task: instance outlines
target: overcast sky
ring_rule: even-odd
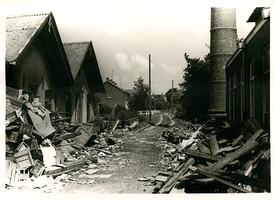
[[[217,6],[227,6],[236,7],[237,33],[239,38],[245,38],[255,24],[246,22],[256,5],[244,1],[245,3],[218,4],[212,1],[190,1],[182,0],[176,1],[170,0],[148,1],[120,1],[116,0],[110,1],[103,0],[99,1],[91,0],[70,0],[40,1],[14,0],[12,1],[5,1],[5,15],[47,12],[52,11],[54,16],[63,42],[71,42],[92,41],[97,58],[103,80],[105,82],[106,77],[112,78],[121,87],[125,89],[129,89],[133,88],[133,82],[137,80],[140,75],[148,85],[149,74],[149,54],[151,54],[152,65],[152,93],[166,93],[172,86],[172,80],[174,80],[174,88],[183,81],[183,69],[187,66],[183,56],[185,52],[192,58],[198,58],[203,59],[206,54],[209,53],[209,48],[205,45],[210,45],[210,8]]]

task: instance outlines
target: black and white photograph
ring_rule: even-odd
[[[1,106],[3,110],[1,147],[3,154],[2,162],[3,199],[45,199],[57,197],[62,199],[89,198],[138,198],[197,198],[224,198],[270,199],[272,194],[271,129],[272,78],[270,67],[272,63],[271,42],[275,38],[270,21],[273,1],[248,1],[128,0],[12,0],[1,0],[1,66]]]

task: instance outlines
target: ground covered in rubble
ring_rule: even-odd
[[[60,192],[69,193],[67,192],[76,193],[85,193],[108,194],[129,194],[152,193],[153,188],[147,180],[155,176],[165,165],[160,157],[163,150],[167,146],[166,141],[161,138],[161,131],[163,128],[156,126],[151,126],[139,132],[132,131],[130,132],[115,132],[113,135],[114,138],[118,139],[119,143],[115,149],[113,155],[103,157],[99,158],[99,163],[89,166],[97,172],[90,175],[85,173],[81,174],[77,173],[71,177],[74,181],[69,181]]]
[[[122,129],[118,129],[107,135],[117,142],[113,145],[109,145],[105,151],[111,154],[99,152],[97,162],[90,162],[85,164],[81,169],[62,174],[56,177],[42,176],[28,180],[29,184],[25,182],[19,189],[9,188],[6,190],[11,193],[18,192],[24,194],[40,194],[44,193],[63,194],[83,194],[87,193],[94,194],[152,194],[154,187],[154,179],[160,171],[165,170],[171,166],[171,160],[163,155],[167,149],[175,147],[170,143],[166,139],[162,137],[163,131],[173,126],[174,122],[170,116],[166,114],[157,114],[152,117],[152,121],[151,125],[147,124],[131,131],[126,131]]]

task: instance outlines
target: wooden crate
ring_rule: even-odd
[[[21,168],[23,169],[19,169],[19,176],[18,180],[20,181],[24,181],[28,179],[30,177],[29,173],[29,169],[27,168]]]
[[[22,142],[23,135],[18,132],[12,132],[7,140],[7,142],[16,143],[20,144],[18,143]]]
[[[45,166],[41,161],[37,160],[36,159],[33,166],[30,170],[30,172],[36,177],[41,176],[45,169]]]
[[[14,154],[14,157],[20,169],[21,168],[27,168],[33,166],[33,160],[31,155],[30,150],[28,147],[27,149],[25,149]]]
[[[39,148],[38,142],[37,139],[32,139],[31,143],[30,148],[31,151],[36,150],[36,152]]]
[[[33,126],[28,124],[21,123],[20,130],[18,131],[22,134],[24,134],[30,136],[32,135]]]
[[[93,134],[94,130],[94,126],[89,124],[82,124],[82,126],[78,127],[75,132],[80,132],[81,134],[75,137],[74,138],[73,140],[77,143],[84,145],[87,143]]]
[[[6,160],[6,171],[5,184],[12,186],[15,186],[17,184],[19,176],[18,168],[17,164],[9,160]]]
[[[19,152],[23,150],[27,149],[30,147],[24,142],[22,142],[16,147],[15,152]]]

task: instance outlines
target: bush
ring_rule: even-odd
[[[148,120],[147,116],[142,115],[138,115],[137,118],[139,123],[143,122],[147,122]]]
[[[111,114],[112,110],[112,108],[108,106],[103,104],[101,108],[99,110],[99,114],[102,115],[106,115]]]

